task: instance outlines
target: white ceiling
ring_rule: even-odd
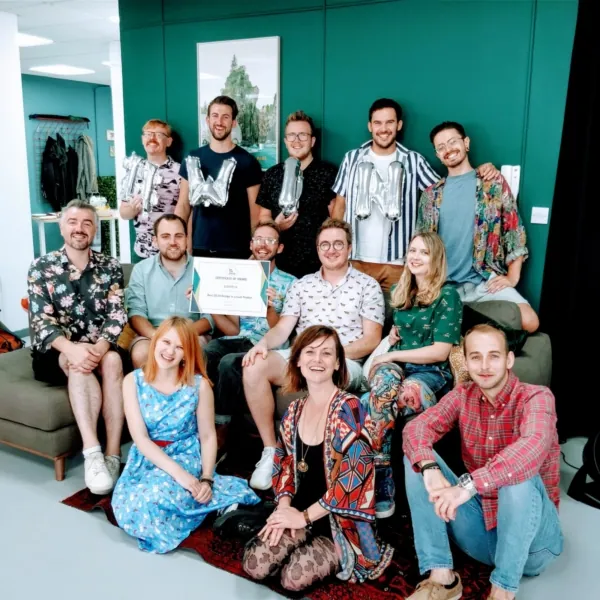
[[[18,28],[20,32],[41,36],[54,40],[52,45],[20,48],[22,73],[110,85],[110,69],[101,62],[109,60],[109,46],[111,41],[119,40],[119,25],[110,21],[110,17],[118,15],[118,0],[0,0],[0,11],[18,15]],[[51,64],[63,64],[92,69],[96,72],[88,75],[68,76],[45,75],[29,71],[30,67]]]

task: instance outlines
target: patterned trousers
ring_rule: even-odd
[[[376,369],[370,381],[370,391],[361,397],[361,402],[370,414],[373,428],[371,434],[374,448],[376,452],[375,461],[376,467],[390,467],[392,438],[396,419],[419,413],[434,405],[440,397],[450,389],[452,377],[450,372],[435,365],[419,365],[411,363],[399,364],[390,362],[380,364]]]

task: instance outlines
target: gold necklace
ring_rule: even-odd
[[[302,447],[302,458],[298,461],[297,468],[299,472],[304,473],[308,472],[309,466],[305,459],[307,455],[308,451],[310,447],[308,444],[305,451],[304,447],[304,443],[301,436],[297,435],[299,436]],[[331,401],[338,391],[337,387],[331,397],[327,403],[320,416],[318,422],[316,426],[318,432],[320,424],[324,416],[328,411]],[[298,427],[298,433],[299,431],[299,425]]]

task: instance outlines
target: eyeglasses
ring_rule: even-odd
[[[163,132],[145,131],[142,133],[142,137],[148,139],[155,137],[158,139],[165,139],[169,137],[168,135]]]
[[[256,244],[263,243],[264,243],[270,246],[273,246],[279,243],[279,240],[275,238],[253,237],[252,242]]]
[[[290,142],[294,142],[297,139],[303,142],[308,141],[312,136],[312,134],[304,132],[302,132],[297,134],[295,133],[286,133],[285,135],[285,139]]]
[[[446,149],[454,148],[458,146],[459,144],[464,138],[460,137],[452,138],[445,143],[439,145],[434,148],[438,154],[442,154]]]
[[[318,244],[318,248],[323,252],[329,251],[332,245],[329,241],[325,241]],[[334,250],[340,251],[344,249],[346,246],[345,242],[340,240],[336,240],[333,244]]]

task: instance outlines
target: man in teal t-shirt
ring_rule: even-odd
[[[275,265],[275,257],[282,252],[284,247],[280,240],[280,229],[273,221],[261,221],[253,230],[250,248],[253,260],[270,261],[270,270],[268,294],[269,299],[266,317],[241,317],[225,315],[213,315],[216,327],[224,333],[224,337],[213,340],[204,347],[205,359],[208,375],[214,386],[215,411],[217,423],[228,423],[236,397],[243,393],[241,359],[278,321],[288,289],[297,278],[278,269]]]

